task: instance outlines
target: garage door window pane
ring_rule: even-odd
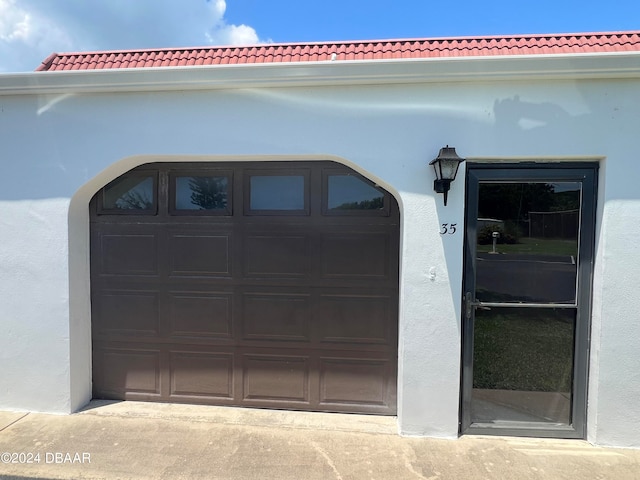
[[[181,176],[176,178],[176,189],[175,208],[178,210],[226,210],[228,205],[229,188],[229,179],[225,176]]]
[[[301,210],[305,210],[305,180],[303,175],[285,175],[261,176],[253,175],[250,180],[250,210],[284,210],[288,211]]]
[[[154,192],[154,181],[152,176],[132,176],[119,178],[105,187],[103,193],[103,210],[138,211],[151,211],[154,207],[155,203]]]
[[[375,187],[352,175],[328,175],[328,208],[331,210],[380,210],[384,208],[384,194]]]

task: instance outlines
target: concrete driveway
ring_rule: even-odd
[[[637,479],[640,474],[640,451],[594,447],[585,442],[472,436],[449,440],[406,438],[397,435],[395,417],[312,413],[184,405],[125,402],[92,402],[83,412],[67,416],[0,412],[0,478],[79,479],[275,479],[394,479],[475,479]]]

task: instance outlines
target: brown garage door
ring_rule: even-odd
[[[94,398],[124,399],[386,414],[396,413],[399,210],[393,197],[352,170],[333,162],[273,162],[265,163],[183,163],[143,165],[116,179],[95,195],[91,203],[91,249],[93,376]]]

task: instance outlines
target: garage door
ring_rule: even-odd
[[[270,162],[266,163],[200,163],[146,164],[127,173],[103,188],[91,201],[91,271],[94,398],[122,399],[384,414],[396,413],[399,209],[393,196],[350,169],[333,162]]]

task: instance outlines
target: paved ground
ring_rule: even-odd
[[[582,479],[640,479],[640,450],[596,448],[584,442],[465,436],[457,441],[398,437],[394,418],[370,416],[285,412],[217,407],[187,406],[122,402],[118,403],[94,402],[83,412],[67,416],[0,412],[0,478],[79,479],[257,479],[337,479],[423,479],[439,480],[454,479]]]

